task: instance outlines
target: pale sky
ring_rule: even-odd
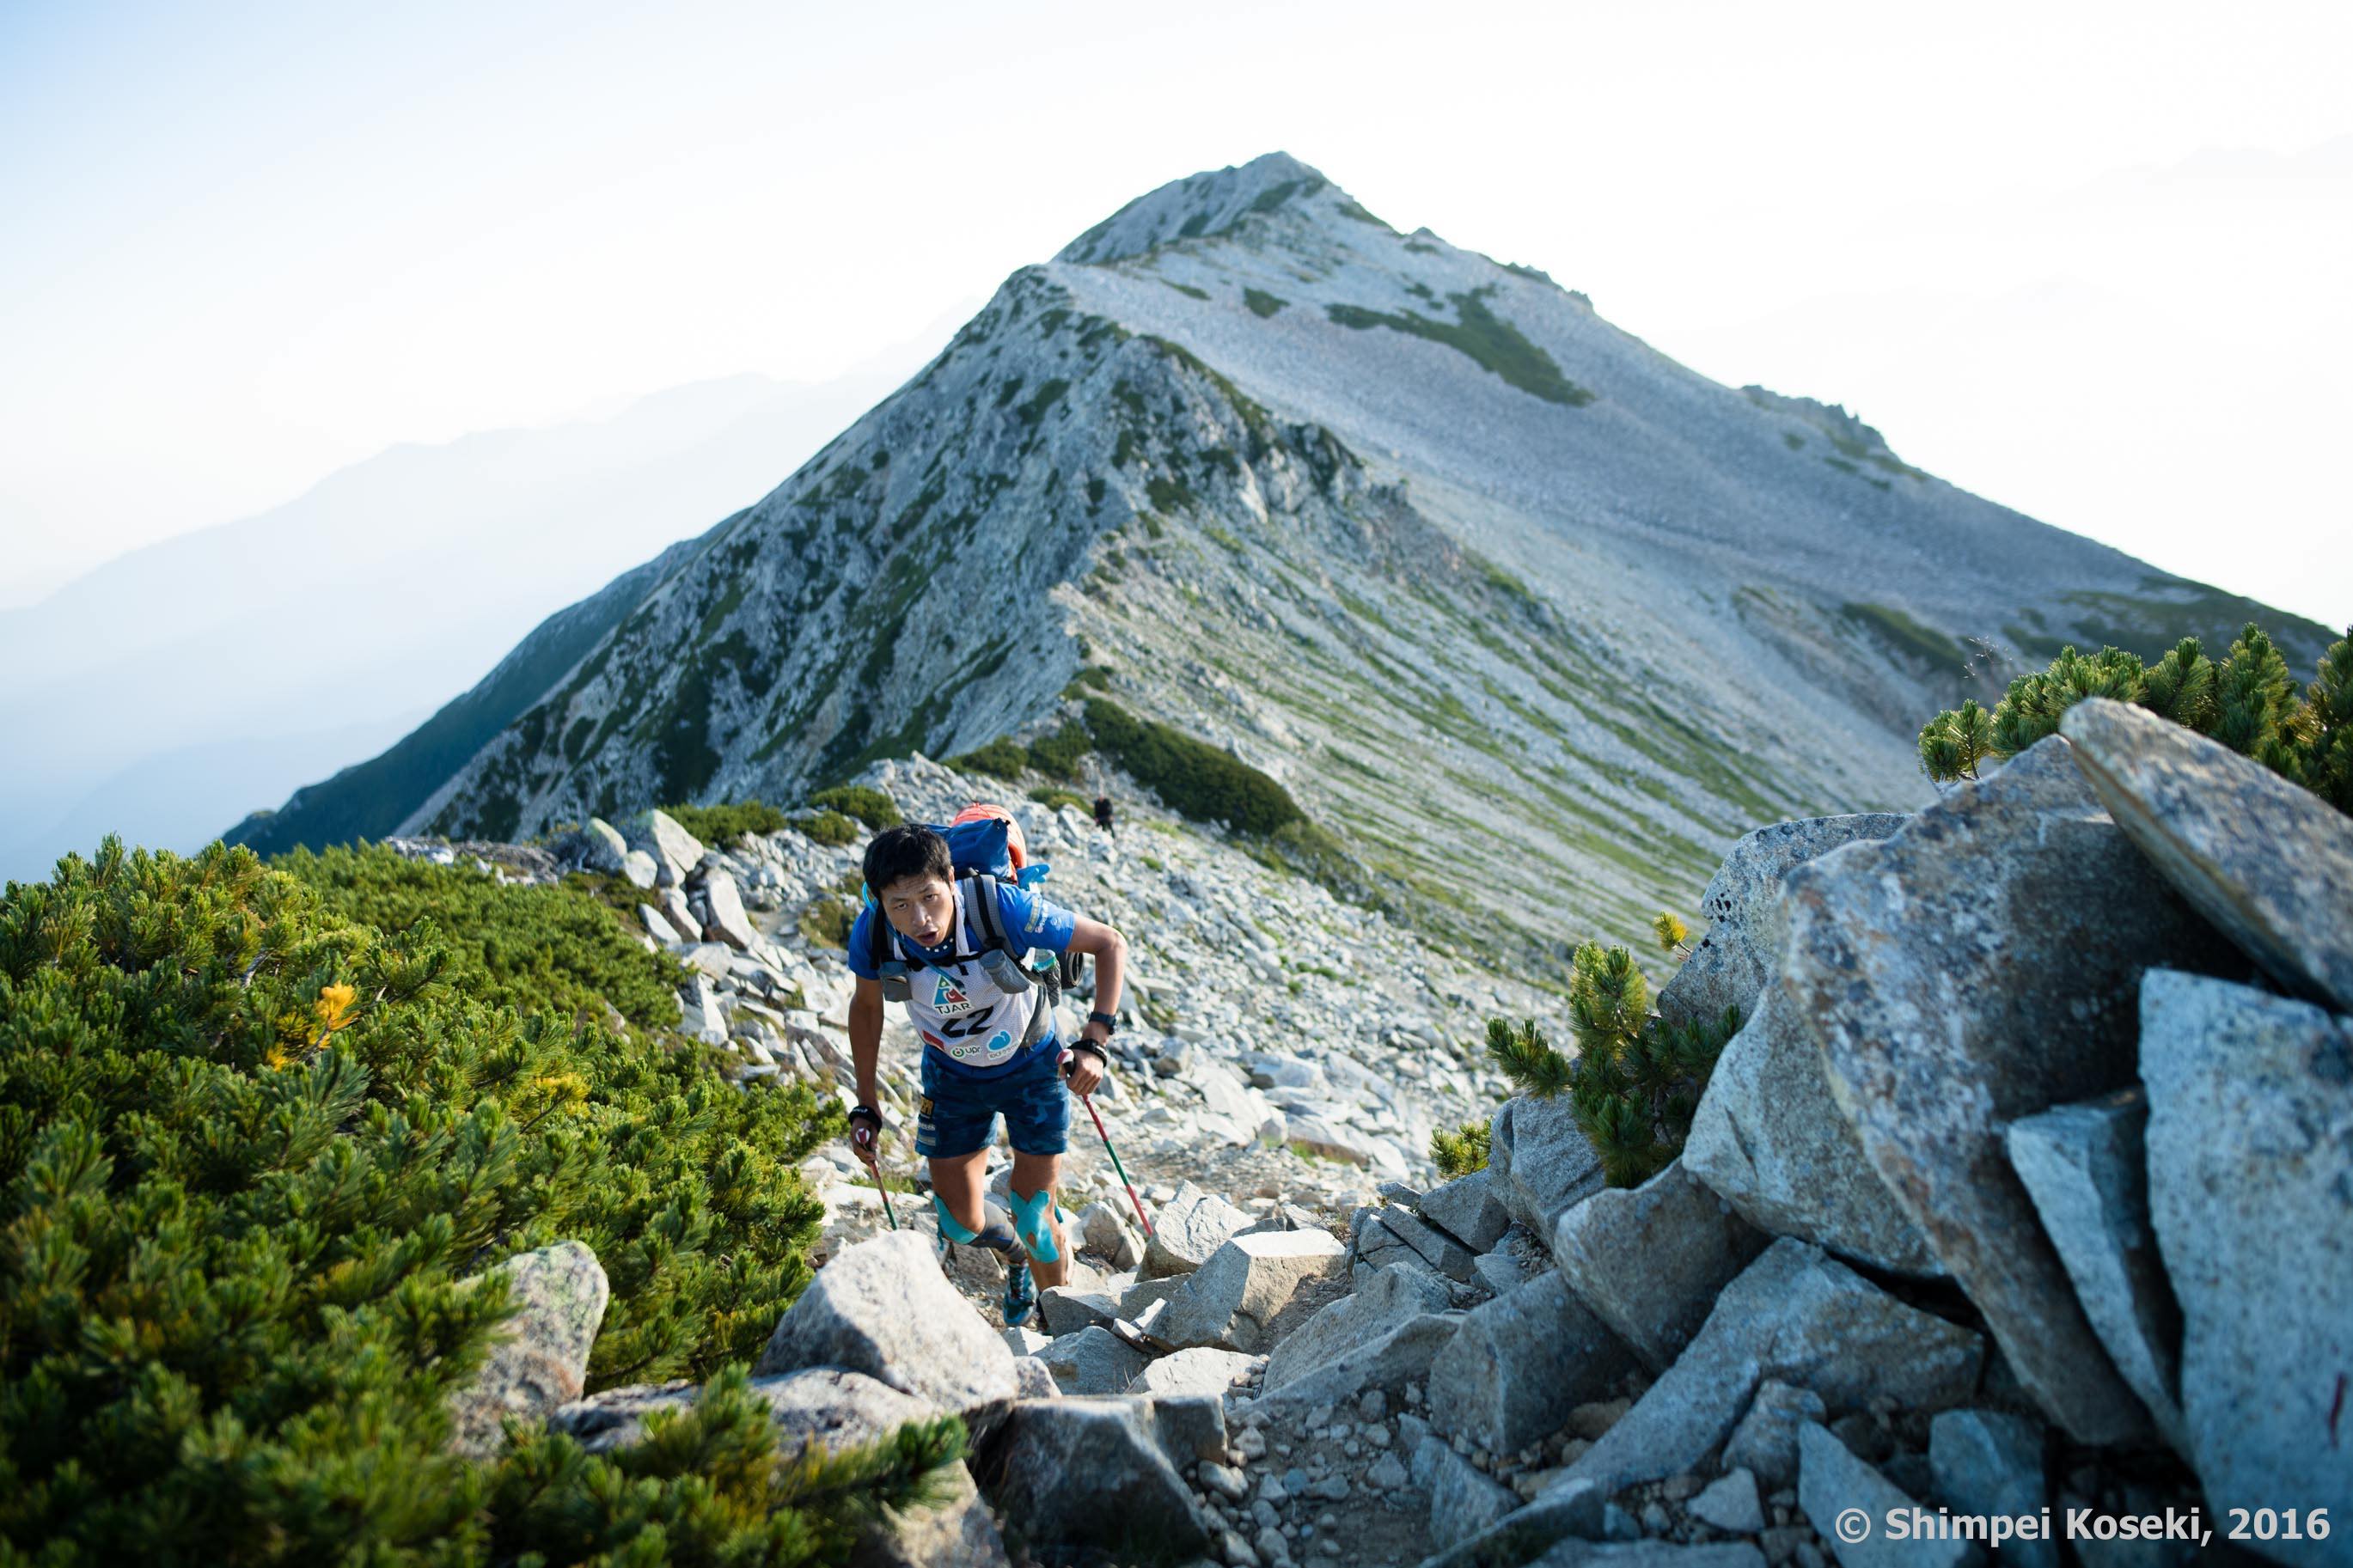
[[[2180,572],[2337,625],[2353,620],[2353,521],[2340,468],[2353,399],[2353,7],[2338,4],[1901,6],[1880,5],[1188,5],[1181,7],[719,5],[73,5],[17,0],[0,14],[0,605],[20,602],[128,547],[259,510],[390,445],[554,421],[689,381],[744,372],[819,380],[912,336],[1155,184],[1281,148],[1316,165],[1390,223],[1546,269],[1615,323],[1715,379],[1842,402],[1939,478]]]

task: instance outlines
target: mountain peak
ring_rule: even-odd
[[[1103,263],[1139,255],[1174,241],[1224,233],[1252,214],[1271,212],[1288,203],[1328,191],[1336,200],[1347,200],[1318,171],[1283,152],[1264,154],[1242,165],[1200,173],[1169,183],[1133,201],[1065,247],[1054,259],[1068,263]]]

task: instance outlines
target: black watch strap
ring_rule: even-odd
[[[1092,1011],[1088,1014],[1087,1022],[1102,1024],[1108,1034],[1116,1032],[1117,1021],[1114,1015],[1100,1011]]]

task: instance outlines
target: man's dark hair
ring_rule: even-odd
[[[862,876],[867,888],[879,897],[887,887],[904,879],[935,877],[944,881],[954,881],[954,867],[950,848],[944,837],[928,826],[913,824],[888,827],[875,836],[866,849],[862,864]]]

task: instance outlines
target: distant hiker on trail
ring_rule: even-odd
[[[1113,804],[1107,794],[1099,794],[1093,804],[1093,814],[1095,824],[1099,830],[1108,832],[1113,830]]]
[[[932,827],[911,824],[877,833],[865,852],[862,873],[871,900],[849,933],[849,963],[858,980],[848,1019],[860,1102],[851,1114],[851,1138],[861,1160],[873,1166],[883,1120],[876,1109],[878,1061],[885,1001],[902,1001],[923,1044],[916,1152],[927,1159],[942,1237],[997,1251],[1008,1268],[1005,1321],[1018,1325],[1030,1316],[1039,1286],[1060,1285],[1068,1275],[1068,1252],[1055,1196],[1070,1121],[1070,1094],[1091,1095],[1103,1081],[1127,946],[1120,931],[1062,909],[1016,880],[1026,859],[1017,826],[998,808],[972,807],[947,829],[963,848]],[[1039,971],[1023,964],[1026,951],[1094,956],[1094,1006],[1078,1040],[1059,1039],[1051,1002],[1058,957]],[[1009,1215],[985,1194],[984,1172],[1001,1113],[1014,1151]]]

